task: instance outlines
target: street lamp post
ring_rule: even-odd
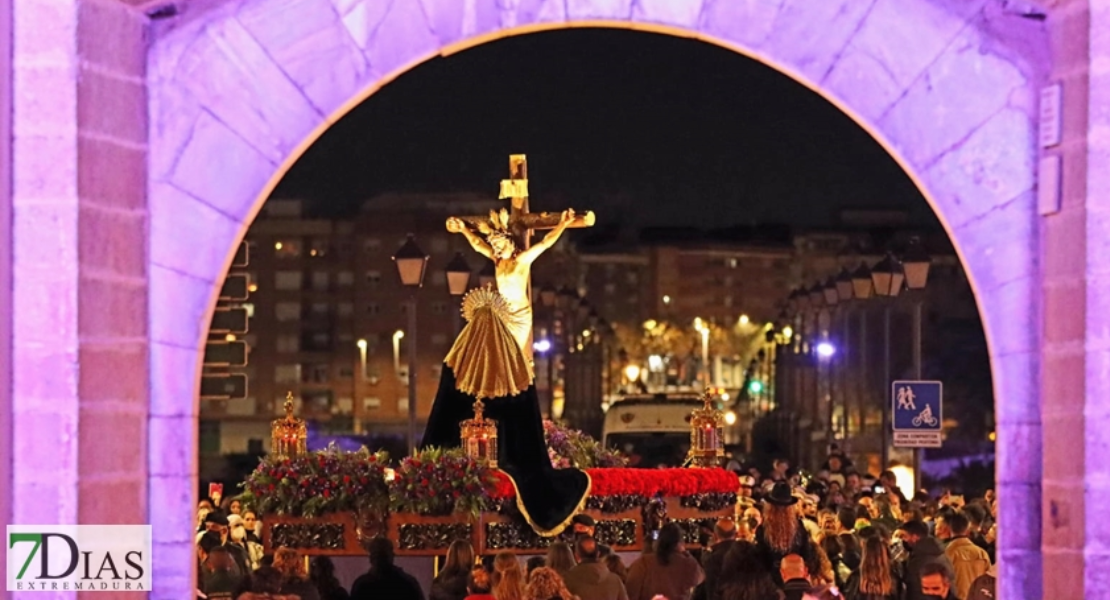
[[[922,318],[924,299],[922,291],[927,284],[931,261],[918,239],[914,237],[903,259],[906,287],[914,292],[912,336],[912,349],[914,376],[919,382],[923,378],[922,359]],[[914,479],[916,489],[921,489],[921,468],[922,452],[920,448],[915,448],[913,461]]]
[[[362,434],[362,424],[361,415],[359,415],[360,409],[359,393],[358,393],[360,385],[364,385],[367,378],[367,355],[368,343],[366,339],[360,338],[356,343],[360,356],[360,377],[355,383],[355,397],[356,399],[352,408],[352,414],[355,416],[353,425],[354,433],[358,434]]]
[[[413,292],[407,304],[409,346],[408,351],[408,406],[407,445],[411,452],[415,453],[416,449],[417,382],[417,305],[415,290],[422,286],[427,264],[429,257],[417,245],[413,235],[409,234],[405,242],[393,257],[402,283],[406,287],[411,288]]]
[[[892,254],[888,253],[871,271],[872,284],[876,295],[888,300],[884,308],[884,333],[883,390],[880,396],[882,409],[882,430],[881,467],[884,471],[888,466],[890,446],[890,416],[891,404],[888,397],[888,390],[891,383],[891,338],[890,334],[891,320],[891,301],[901,293],[904,282],[904,273],[902,265]]]

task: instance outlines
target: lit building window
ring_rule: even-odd
[[[290,259],[300,257],[302,252],[302,242],[295,239],[283,239],[275,241],[274,246],[275,257],[283,259]]]
[[[279,335],[276,339],[276,348],[278,353],[294,353],[299,352],[300,341],[298,335]]]
[[[275,316],[277,321],[283,322],[295,321],[301,319],[301,304],[298,302],[280,302],[275,305]]]
[[[336,280],[338,286],[343,287],[351,287],[354,283],[354,276],[353,272],[349,271],[341,271],[337,273]]]
[[[283,291],[294,291],[302,289],[303,285],[303,273],[300,271],[279,271],[275,273],[275,289]]]
[[[366,280],[368,285],[372,288],[378,287],[381,282],[381,272],[376,270],[371,270],[366,272]]]
[[[397,399],[397,412],[408,412],[409,401],[407,397]]]
[[[380,398],[374,397],[367,397],[363,399],[363,411],[375,411],[380,409],[382,405]]]
[[[280,384],[296,384],[301,382],[301,366],[298,364],[293,364],[289,365],[279,365],[275,366],[274,375],[274,382]]]

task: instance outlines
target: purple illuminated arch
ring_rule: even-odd
[[[412,0],[252,0],[213,7],[157,34],[149,59],[150,131],[150,317],[152,374],[149,449],[151,523],[155,523],[157,589],[191,589],[196,472],[197,391],[202,346],[219,287],[238,243],[281,175],[328,126],[386,83],[425,60],[508,36],[553,29],[588,26],[635,29],[704,40],[763,61],[825,97],[867,130],[895,157],[926,196],[954,242],[978,299],[989,346],[997,405],[999,491],[1002,498],[1000,598],[1040,597],[1041,446],[1038,351],[1039,257],[1034,186],[1036,88],[1047,62],[1043,29],[1036,23],[995,14],[985,1],[901,0],[897,2],[845,0],[763,2],[737,0]]]

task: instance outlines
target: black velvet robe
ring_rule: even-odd
[[[538,534],[545,536],[558,535],[580,508],[589,490],[589,477],[579,469],[556,469],[552,466],[544,439],[542,419],[536,389],[534,384],[518,395],[483,400],[485,417],[498,421],[498,466],[513,479],[526,518]],[[460,423],[473,417],[475,397],[457,390],[454,371],[444,363],[440,383],[422,442],[425,447],[455,448],[461,445]]]

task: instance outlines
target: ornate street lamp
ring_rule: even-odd
[[[888,253],[871,271],[872,282],[877,296],[892,298],[899,296],[904,283],[905,277],[902,265],[892,254]]]
[[[478,276],[479,278],[479,285],[482,287],[493,287],[496,282],[496,272],[495,267],[492,261],[488,261],[480,271]]]
[[[902,261],[904,269],[906,287],[912,290],[920,290],[926,287],[930,268],[931,260],[918,239],[913,237]]]
[[[823,286],[818,282],[813,285],[808,291],[809,305],[812,308],[818,309],[825,303]]]
[[[823,295],[825,303],[829,306],[835,306],[839,299],[837,284],[836,279],[832,277],[829,277],[823,289]]]
[[[861,262],[860,266],[851,274],[851,282],[853,295],[856,299],[865,300],[871,297],[873,290],[873,286],[871,272],[865,263]]]
[[[545,308],[550,308],[555,305],[558,293],[556,289],[550,285],[546,285],[541,288],[539,295],[541,303]]]
[[[836,280],[836,285],[838,297],[840,302],[847,302],[853,298],[853,278],[851,273],[845,268],[843,267]]]
[[[448,264],[445,271],[449,293],[453,296],[460,296],[466,293],[469,283],[471,275],[471,271],[469,266],[462,254],[457,252],[454,257]]]
[[[413,234],[408,234],[406,241],[398,250],[393,257],[395,263],[403,285],[407,287],[421,287],[424,277],[429,256],[418,247]]]

